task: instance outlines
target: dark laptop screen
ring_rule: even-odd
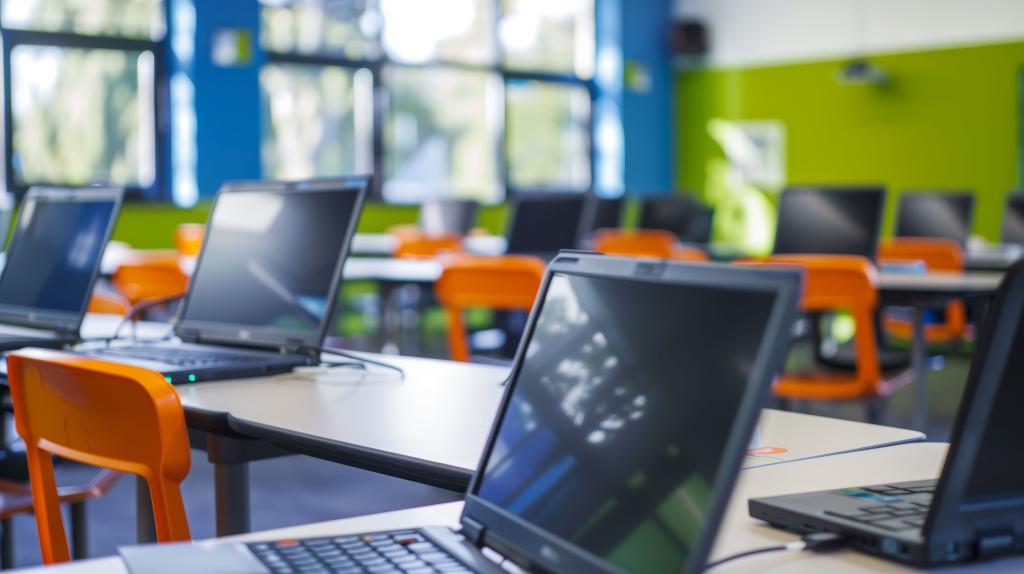
[[[951,239],[961,244],[965,244],[970,234],[974,199],[971,193],[932,193],[912,192],[901,194],[895,233],[901,237],[930,237]]]
[[[581,193],[558,193],[525,192],[515,200],[510,230],[507,234],[508,243],[507,252],[515,253],[553,254],[562,249],[574,249],[578,241],[586,196]]]
[[[884,192],[883,188],[790,188],[782,194],[779,204],[774,254],[811,254],[815,253],[857,255],[875,259],[881,226]]]
[[[272,188],[221,192],[211,215],[201,261],[195,274],[183,322],[241,325],[280,331],[314,333],[321,329],[330,304],[332,282],[359,205],[360,189],[309,190]]]
[[[98,263],[106,243],[118,203],[117,192],[104,192],[93,194],[84,191],[77,197],[69,192],[47,192],[27,195],[13,234],[0,284],[0,305],[51,311],[77,313],[85,308]]]
[[[1002,240],[1005,243],[1024,245],[1024,193],[1011,196],[1007,199],[1005,216],[1003,229]]]
[[[508,405],[475,492],[481,498],[629,572],[678,573],[699,540],[725,447],[750,378],[775,301],[774,293],[598,278],[557,274],[552,277]]]

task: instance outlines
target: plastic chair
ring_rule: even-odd
[[[679,246],[677,237],[672,232],[656,229],[638,229],[632,230],[610,229],[602,229],[596,233],[593,242],[593,249],[605,254],[666,259],[678,259],[696,261],[707,261],[707,256],[700,250]]]
[[[87,309],[91,313],[101,313],[108,314],[127,315],[131,310],[131,304],[126,299],[115,293],[98,290],[93,290]]]
[[[834,255],[787,255],[774,256],[762,261],[746,263],[754,265],[797,266],[804,270],[805,283],[801,304],[802,311],[813,313],[843,311],[851,314],[855,327],[854,341],[855,362],[853,370],[809,369],[784,372],[773,386],[774,395],[784,399],[805,400],[827,400],[862,399],[867,400],[869,419],[878,419],[877,399],[883,399],[911,380],[903,373],[888,378],[883,374],[879,359],[875,320],[878,301],[877,272],[869,260],[860,256]]]
[[[150,253],[138,252],[117,267],[111,278],[115,287],[133,306],[144,300],[159,299],[183,295],[187,292],[189,277],[181,268],[181,257],[175,253],[165,252]]]
[[[880,263],[911,260],[922,261],[930,272],[964,272],[964,257],[962,247],[953,240],[938,238],[894,238],[880,245],[879,252]],[[946,306],[944,321],[925,325],[925,338],[928,343],[946,343],[964,339],[969,333],[966,306],[963,300],[950,301]],[[913,327],[910,320],[887,313],[882,321],[886,334],[900,339],[909,340],[912,336]]]
[[[394,255],[398,258],[430,259],[445,253],[456,253],[462,251],[462,243],[460,235],[448,234],[436,236],[430,236],[423,234],[405,234],[399,236],[399,242]]]
[[[185,223],[177,226],[175,230],[174,239],[176,251],[181,255],[190,256],[198,256],[201,250],[205,232],[205,225],[196,223]]]
[[[467,362],[471,359],[467,333],[462,314],[468,308],[488,308],[498,310],[531,310],[544,276],[545,263],[536,257],[521,256],[487,257],[465,256],[454,256],[444,261],[444,270],[435,285],[435,296],[443,307],[449,320],[448,335],[450,359]]]
[[[25,444],[41,549],[46,564],[70,560],[53,469],[52,455],[110,470],[131,473],[144,478],[149,487],[158,542],[190,540],[190,534],[180,489],[190,467],[190,449],[183,411],[177,392],[160,374],[134,366],[112,363],[50,350],[26,349],[9,354],[8,360],[9,382],[14,405],[16,427]]]

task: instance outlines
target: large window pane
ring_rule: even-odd
[[[506,89],[507,107],[507,150],[510,186],[521,189],[551,188],[586,190],[590,184],[590,93],[581,86],[529,81],[510,81]]]
[[[77,49],[30,45],[18,45],[11,52],[11,81],[13,129],[13,160],[15,181],[21,184],[46,183],[82,184],[99,181],[144,188],[152,186],[155,175],[154,61],[152,53],[102,49]]]
[[[498,126],[501,115],[501,83],[497,76],[491,73],[444,68],[408,68],[393,66],[384,71],[384,80],[391,96],[385,134],[385,169],[384,196],[389,201],[412,202],[434,197],[464,197],[486,202],[499,201],[504,196],[498,173]]]
[[[335,54],[351,59],[375,58],[379,52],[377,41],[381,19],[376,0],[260,0],[263,5],[261,9],[261,45],[271,52],[310,54],[314,53]]]
[[[389,56],[395,60],[414,63],[440,60],[473,63],[494,63],[494,16],[495,0],[383,0],[381,5],[384,18],[384,46]]]
[[[594,62],[594,0],[503,0],[503,14],[500,24],[499,33],[506,66],[515,69],[570,74],[589,79],[593,74]]]
[[[368,69],[355,70],[340,67],[297,64],[268,64],[261,69],[260,80],[263,96],[262,164],[265,176],[275,179],[298,179],[319,176],[329,176],[372,172],[371,150],[372,142],[372,113],[370,109],[372,94],[372,78]]]
[[[92,35],[119,36],[148,39],[161,39],[165,33],[163,2],[159,0],[2,0],[0,18],[4,27]]]

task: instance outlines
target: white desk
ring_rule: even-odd
[[[394,235],[388,233],[356,233],[353,238],[350,251],[354,256],[392,256],[400,243]],[[480,236],[472,235],[463,238],[463,245],[467,252],[482,255],[497,255],[504,254],[508,243],[504,237],[487,235]]]
[[[996,244],[981,246],[969,246],[964,253],[964,265],[966,270],[987,271],[1005,270],[1024,257],[1024,246],[1011,244]]]
[[[746,470],[742,472],[724,518],[712,554],[713,559],[752,549],[797,540],[795,535],[769,528],[748,516],[746,508],[748,498],[937,477],[945,457],[946,445],[937,443],[921,443],[860,452],[813,460]],[[808,574],[827,572],[831,574],[908,573],[916,571],[898,564],[851,551],[840,551],[826,554],[796,553],[776,553],[742,559],[714,570],[715,574],[747,574],[757,572]],[[462,504],[458,502],[250,534],[232,538],[236,540],[252,541],[348,534],[427,525],[456,525]],[[116,557],[87,561],[34,571],[67,574],[125,573],[122,562]],[[955,567],[944,567],[936,572],[952,574],[986,574],[1019,572],[1024,570],[1024,558],[1011,558],[996,561]]]

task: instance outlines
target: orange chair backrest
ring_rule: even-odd
[[[187,256],[196,256],[200,253],[205,233],[205,225],[196,223],[185,223],[177,226],[175,230],[174,238],[176,251],[181,254]]]
[[[187,291],[189,278],[181,268],[180,257],[176,254],[156,253],[136,256],[121,264],[113,274],[112,281],[116,289],[133,305],[145,300],[183,295]]]
[[[804,288],[801,304],[803,310],[812,312],[845,311],[851,314],[855,325],[854,346],[856,358],[856,384],[861,385],[866,393],[881,382],[881,368],[878,356],[877,336],[875,326],[875,310],[879,301],[877,286],[877,272],[872,263],[864,257],[849,255],[781,255],[751,263],[755,265],[796,266],[804,270]]]
[[[449,343],[450,355],[453,360],[468,361],[470,357],[466,331],[461,313],[468,308],[486,308],[504,310],[531,310],[544,276],[545,266],[543,261],[534,257],[513,255],[500,257],[454,256],[444,261],[444,270],[435,285],[435,296],[444,308],[449,320]]]
[[[190,468],[189,442],[182,406],[175,390],[160,374],[134,366],[106,362],[51,350],[27,349],[9,354],[8,360],[9,384],[14,406],[16,427],[25,444],[41,549],[45,563],[68,561],[70,557],[58,499],[51,454],[85,464],[135,474],[145,479],[149,487],[158,541],[164,542],[189,540],[191,536],[179,487]]]
[[[402,258],[410,258],[429,259],[445,253],[456,253],[462,251],[462,241],[460,236],[453,234],[449,234],[437,236],[417,235],[410,234],[398,236],[399,242],[395,252],[395,257]]]
[[[678,237],[669,231],[654,229],[636,229],[632,230],[610,229],[602,229],[597,232],[593,241],[593,250],[610,255],[620,255],[666,259],[671,258],[678,244]]]
[[[964,270],[964,259],[963,250],[959,244],[952,240],[941,238],[931,238],[899,237],[883,242],[879,248],[879,259],[883,261],[888,260],[921,260],[929,270],[941,272],[959,272]]]
[[[103,292],[94,290],[90,298],[87,311],[91,313],[97,313],[127,315],[131,309],[131,304],[124,298],[116,294]]]

